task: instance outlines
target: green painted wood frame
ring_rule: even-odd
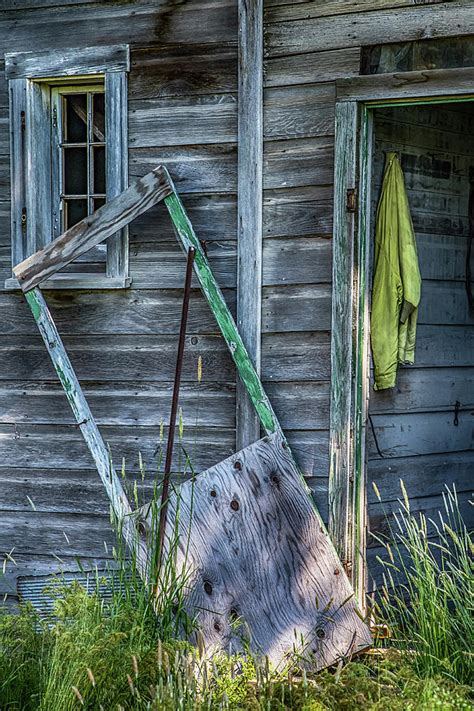
[[[370,374],[369,271],[369,255],[371,247],[370,196],[373,134],[373,112],[376,108],[474,101],[474,68],[463,68],[353,77],[336,81],[336,117],[333,252],[333,297],[332,318],[329,506],[329,530],[336,548],[352,581],[359,605],[364,610],[367,579],[366,553],[367,537],[366,485],[367,481],[366,446]],[[355,202],[349,199],[350,194],[356,196]]]

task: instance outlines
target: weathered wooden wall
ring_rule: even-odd
[[[272,270],[272,281],[264,283],[264,328],[262,350],[262,370],[265,380],[269,356],[280,359],[280,378],[285,380],[286,391],[299,399],[298,411],[286,426],[296,454],[304,456],[307,475],[313,476],[318,504],[326,500],[329,411],[331,280],[331,258],[335,79],[359,74],[361,46],[474,34],[474,6],[468,2],[430,2],[413,4],[412,0],[374,0],[364,3],[348,0],[324,2],[313,0],[266,0],[265,6],[264,197],[265,222],[263,264],[264,275],[275,260],[285,255],[278,273]],[[466,312],[464,289],[459,281],[453,291],[448,283],[431,282],[433,294],[423,307],[421,318],[427,322],[420,328],[418,338],[418,364],[428,368],[438,363],[445,380],[466,350],[464,320]],[[434,404],[416,403],[424,383],[413,383],[413,393],[404,392],[395,405],[385,407],[388,412],[399,407],[401,411],[392,428],[383,413],[372,419],[379,439],[394,434],[386,448],[405,446],[407,428],[413,428],[413,418],[423,423],[424,434],[417,425],[420,438],[429,438],[433,427],[445,442],[452,428],[452,411],[434,412]],[[417,482],[415,469],[408,489],[426,497],[413,504],[430,512],[432,504],[440,505],[439,493],[444,479],[457,481],[466,491],[466,474],[473,461],[473,453],[464,451],[451,461],[450,475],[442,463],[444,450],[469,448],[469,416],[463,417],[455,431],[460,446],[452,443],[437,454],[436,483]],[[381,460],[371,465],[380,472],[381,490],[386,488],[386,511],[397,509],[398,481],[396,469],[389,470]],[[444,208],[440,201],[435,212],[433,198],[424,215],[427,233],[439,230],[439,214]],[[374,494],[370,490],[372,526],[380,529],[381,509],[374,503]],[[436,323],[452,323],[445,338],[434,328]],[[438,58],[436,66],[451,66],[452,52]],[[454,394],[449,382],[443,384],[446,399]],[[369,457],[377,456],[374,441],[369,439]],[[370,549],[371,563],[379,551]],[[417,461],[423,471],[423,453]],[[440,239],[439,246],[445,256],[446,252]],[[427,415],[413,414],[414,409]]]
[[[465,502],[472,491],[472,475],[474,468],[473,416],[474,412],[474,314],[469,312],[465,283],[467,246],[470,232],[468,214],[470,172],[474,167],[474,103],[376,110],[373,183],[373,203],[374,213],[380,193],[385,151],[399,150],[416,235],[422,279],[422,294],[418,322],[418,341],[414,367],[400,367],[396,387],[390,390],[371,393],[369,412],[374,429],[369,428],[371,443],[368,467],[369,483],[369,516],[374,530],[384,529],[382,511],[371,485],[375,481],[390,511],[401,494],[399,480],[403,479],[415,510],[432,511],[443,507],[442,494],[445,485],[455,484],[464,510],[470,512]]]
[[[315,492],[319,508],[325,516],[328,460],[334,115],[335,78],[359,74],[361,45],[473,34],[473,4],[466,1],[417,3],[407,0],[327,0],[265,0],[262,350],[262,377],[296,455]],[[3,0],[0,4],[0,52],[47,49],[96,44],[130,43],[132,64],[129,86],[130,177],[141,176],[160,161],[167,162],[199,236],[207,241],[209,258],[230,303],[235,307],[237,211],[237,0],[164,0],[111,3],[82,0]],[[58,567],[53,552],[69,563],[76,554],[98,560],[105,555],[103,540],[111,542],[106,501],[79,432],[75,428],[24,299],[18,294],[0,293],[0,391],[0,551],[16,548],[17,566],[9,576]],[[125,455],[129,470],[136,468],[139,449],[150,466],[162,416],[166,420],[169,407],[184,267],[167,215],[158,208],[136,222],[131,229],[130,257],[133,288],[122,292],[57,292],[47,297],[102,430],[118,460]],[[197,468],[213,464],[233,451],[235,436],[235,372],[203,299],[195,292],[192,300],[182,396],[187,438]],[[6,83],[0,70],[0,284],[9,273],[9,180]],[[454,324],[440,355],[451,367],[456,361],[464,335]],[[419,352],[430,360],[434,335],[429,328],[419,337]],[[197,356],[203,356],[203,382],[197,387]],[[35,501],[36,511],[28,504],[27,494]]]
[[[109,3],[68,2],[59,4],[46,0],[19,2],[0,3],[0,52],[34,50],[125,42],[131,47],[131,71],[129,77],[129,179],[143,175],[162,161],[168,166],[200,237],[207,242],[209,259],[230,303],[235,307],[236,259],[237,112],[237,8],[234,0]],[[0,553],[11,551],[18,565],[11,564],[6,579],[0,577],[0,595],[23,573],[43,572],[60,566],[52,553],[74,568],[73,556],[95,560],[110,556],[111,536],[106,498],[89,454],[77,429],[23,296],[3,291],[0,295]],[[136,473],[140,451],[152,478],[156,469],[153,453],[160,436],[160,421],[169,417],[186,261],[175,239],[167,211],[162,205],[137,220],[130,229],[131,289],[123,291],[58,291],[45,295],[117,466],[124,456],[127,470]],[[235,371],[206,304],[196,288],[192,293],[181,399],[185,424],[184,439],[198,471],[223,459],[235,450]],[[0,285],[10,273],[8,102],[3,70],[0,74]],[[202,356],[202,383],[197,383],[197,360]],[[183,463],[176,455],[174,469],[182,472]]]

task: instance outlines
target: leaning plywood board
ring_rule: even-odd
[[[254,655],[268,656],[272,665],[281,667],[295,659],[318,670],[371,645],[370,634],[356,607],[352,589],[283,437],[278,432],[267,436],[180,486],[170,498],[168,533],[168,545],[178,525],[177,573],[184,571],[186,578],[185,608],[191,618],[195,618],[208,654],[221,650],[242,650],[247,640]],[[141,511],[146,529],[152,531],[152,515],[145,505]]]

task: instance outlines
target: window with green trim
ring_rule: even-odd
[[[127,73],[129,69],[129,46],[119,46],[70,50],[65,53],[22,53],[5,55],[6,75],[9,82],[10,105],[12,209],[12,267],[97,210],[109,199],[117,196],[128,186],[127,93]],[[123,229],[85,257],[74,262],[50,279],[47,285],[52,288],[120,288],[130,285],[128,270],[128,231]],[[6,288],[19,288],[15,278],[11,277],[5,284]]]

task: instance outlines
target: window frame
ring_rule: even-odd
[[[105,97],[106,151],[106,200],[112,199],[128,187],[127,81],[130,64],[128,45],[114,45],[109,47],[78,48],[65,51],[9,53],[5,55],[5,73],[9,84],[11,156],[11,225],[12,267],[46,245],[58,234],[53,227],[53,211],[57,207],[52,188],[53,180],[54,142],[52,122],[52,94],[56,87],[71,87],[103,82]],[[54,275],[43,284],[43,288],[64,289],[114,289],[130,287],[129,265],[128,228],[124,228],[107,240],[105,274],[75,272]],[[19,289],[17,279],[13,276],[5,281],[5,289]]]
[[[62,161],[61,149],[64,143],[64,126],[65,120],[63,98],[73,94],[84,94],[88,93],[105,95],[105,88],[103,82],[94,81],[93,83],[86,83],[58,85],[51,87],[51,98],[52,120],[51,133],[52,163],[52,234],[54,239],[68,228],[64,224],[64,218],[62,213],[61,204],[65,191],[64,183],[65,179],[65,167]],[[91,168],[88,162],[87,189],[87,197],[90,198]],[[90,150],[90,138],[88,135],[86,140],[88,153]],[[96,197],[105,196],[105,190],[101,195]]]

